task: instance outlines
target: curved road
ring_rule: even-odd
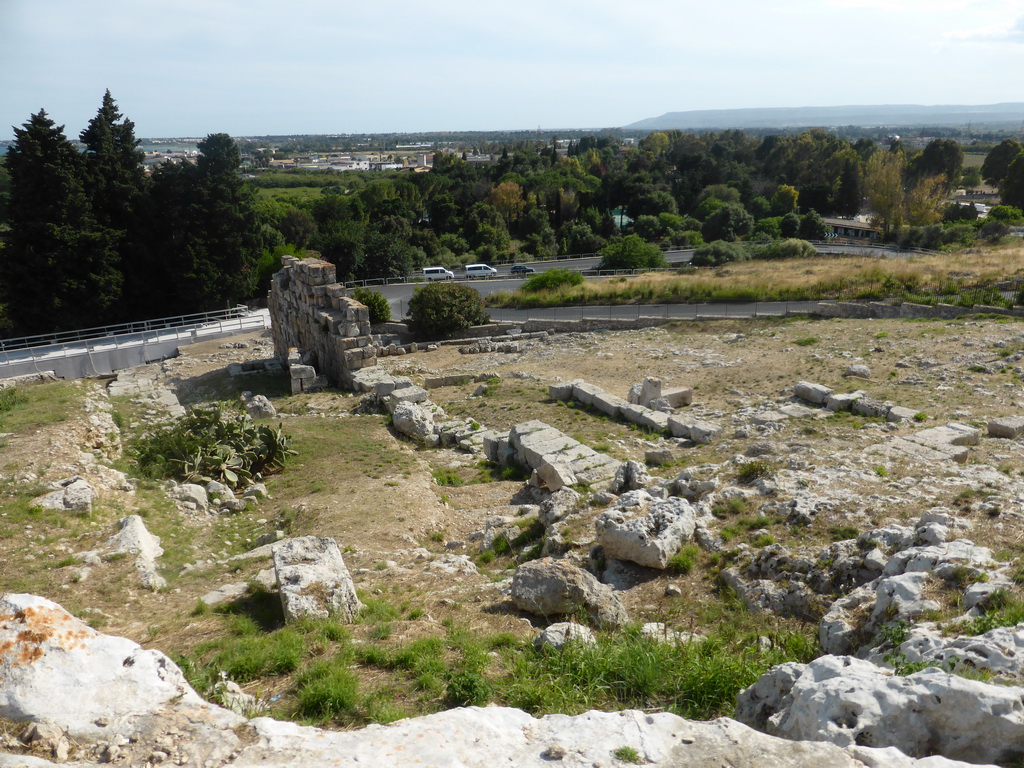
[[[897,258],[910,256],[913,252],[882,246],[820,243],[813,245],[820,254],[870,255]],[[495,279],[475,280],[456,277],[456,282],[465,282],[477,289],[485,297],[495,292],[516,290],[526,278],[511,275],[511,265],[500,265]],[[370,285],[373,289],[378,291],[388,299],[393,317],[397,319],[405,316],[409,299],[420,283],[396,283],[388,285]],[[537,261],[529,264],[537,273],[553,268],[571,269],[575,271],[596,270],[601,258],[595,255],[580,258]],[[679,266],[689,263],[693,256],[695,249],[682,249],[664,252],[665,257],[670,266]],[[526,310],[490,310],[493,319],[517,319],[512,317],[504,318],[500,313],[509,312],[523,313],[518,319],[525,319]],[[683,314],[667,314],[674,317],[693,316],[692,305],[666,305],[684,307],[687,311]],[[529,310],[531,317],[541,317],[540,310]],[[629,306],[633,314],[619,315],[625,317],[636,317],[635,306]],[[818,302],[791,302],[794,306],[798,304],[816,305]],[[700,306],[714,308],[729,305],[709,304]],[[613,308],[611,316],[616,316],[616,311],[625,307]],[[716,309],[710,309],[710,314],[720,314]],[[567,313],[572,308],[560,308]],[[796,309],[793,311],[808,311],[805,309]],[[768,314],[781,314],[781,312],[772,312]],[[594,276],[585,279],[599,279]],[[641,316],[655,316],[646,313]],[[607,310],[609,308],[591,308]],[[606,311],[602,316],[609,316]],[[656,316],[663,316],[659,311]]]

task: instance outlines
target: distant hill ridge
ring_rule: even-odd
[[[976,126],[1005,125],[1019,126],[1024,119],[1024,101],[987,105],[944,105],[934,106],[912,105],[896,105],[756,108],[670,112],[658,117],[641,120],[624,127],[632,129],[659,130],[663,129],[794,128],[821,126],[960,126],[969,123]]]

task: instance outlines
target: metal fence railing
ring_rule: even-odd
[[[254,311],[240,304],[229,310],[168,317],[106,327],[116,332],[98,336],[99,328],[59,334],[48,334],[4,340],[0,344],[0,378],[54,369],[59,377],[70,378],[102,374],[173,354],[177,346],[248,331],[262,330],[270,326],[269,314],[266,310]],[[31,347],[29,342],[41,342]]]
[[[201,325],[212,322],[241,317],[251,313],[250,308],[244,305],[237,305],[229,309],[144,320],[114,325],[102,326],[46,334],[0,339],[0,352],[38,347],[57,345],[70,342],[144,332],[152,330]]]

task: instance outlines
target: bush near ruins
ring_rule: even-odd
[[[135,458],[143,474],[152,477],[171,477],[188,482],[217,480],[233,487],[246,486],[264,475],[280,470],[289,456],[296,453],[289,448],[289,438],[278,428],[256,423],[246,414],[224,414],[219,407],[194,409],[186,416],[141,438],[134,447]]]
[[[552,290],[563,287],[570,287],[581,285],[584,281],[583,275],[577,272],[559,268],[555,268],[533,275],[522,284],[521,290],[527,292],[534,292],[546,290]]]
[[[373,326],[391,321],[391,310],[390,305],[386,298],[380,292],[364,287],[357,287],[353,293],[353,298],[366,306],[369,310],[370,322]]]
[[[470,286],[448,282],[434,282],[416,290],[409,302],[409,327],[419,337],[425,339],[445,338],[457,332],[489,321],[482,298],[478,292]]]
[[[690,262],[692,266],[705,266],[716,267],[729,262],[741,262],[750,260],[750,255],[746,247],[739,243],[729,242],[720,240],[697,248]]]

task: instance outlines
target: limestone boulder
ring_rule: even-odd
[[[276,408],[266,396],[261,394],[257,394],[245,400],[246,410],[249,416],[254,419],[262,419],[275,418],[277,414]]]
[[[962,678],[932,667],[908,676],[898,676],[867,661],[849,657],[823,656],[807,664],[784,664],[769,671],[759,681],[739,694],[735,718],[770,734],[796,740],[826,741],[841,746],[895,747],[910,755],[935,755],[978,763],[1008,763],[1024,752],[1024,688],[1000,686]]]
[[[148,589],[157,590],[166,586],[166,580],[159,574],[156,561],[164,552],[160,545],[160,538],[153,535],[147,530],[141,517],[137,515],[131,515],[119,520],[117,532],[106,543],[110,555],[134,555],[136,569],[142,586]]]
[[[689,502],[681,498],[654,499],[648,496],[644,503],[638,507],[629,505],[633,494],[626,494],[611,508],[598,517],[595,523],[597,542],[603,546],[607,557],[622,560],[626,560],[648,567],[665,569],[671,557],[677,553],[683,545],[693,537],[697,519],[697,512]]]
[[[169,495],[173,498],[191,504],[201,511],[206,511],[209,504],[209,498],[204,487],[200,485],[192,483],[185,483],[175,486],[170,490]]]
[[[831,744],[788,741],[767,736],[725,717],[711,722],[692,722],[667,713],[617,712],[591,711],[578,716],[556,715],[534,718],[519,710],[500,707],[470,707],[353,731],[328,731],[262,718],[251,720],[256,739],[232,764],[232,768],[256,768],[268,765],[313,768],[331,764],[406,767],[415,765],[484,768],[505,765],[521,768],[589,768],[625,765],[615,754],[624,747],[635,750],[641,764],[653,768],[718,768],[729,765],[750,768],[967,768],[968,764],[936,758],[920,762],[893,749],[839,748]]]
[[[0,716],[17,722],[52,720],[76,738],[103,736],[113,721],[155,713],[170,703],[210,709],[188,684],[180,671],[168,657],[156,650],[145,650],[131,640],[100,634],[53,602],[33,595],[7,594],[0,597]],[[227,724],[239,724],[239,718],[228,718]]]
[[[286,621],[293,621],[304,617],[321,618],[335,617],[348,623],[354,620],[362,606],[356,594],[354,585],[339,548],[333,539],[311,536],[282,540],[273,546],[273,563]]]
[[[611,485],[610,492],[619,494],[644,488],[652,483],[652,479],[643,463],[631,460],[619,466]]]
[[[609,586],[601,584],[592,574],[565,561],[548,557],[521,565],[512,576],[511,598],[518,609],[540,616],[553,616],[573,614],[582,609],[598,624],[608,626],[618,626],[628,621],[626,610],[620,599]]]
[[[573,622],[558,622],[547,627],[535,638],[534,645],[538,648],[548,647],[558,649],[570,643],[577,643],[587,645],[595,645],[597,641],[593,632],[589,627]]]
[[[830,397],[834,394],[834,390],[826,386],[811,382],[805,381],[799,381],[794,387],[794,395],[798,398],[810,403],[817,405],[825,405]]]
[[[392,424],[395,430],[411,438],[416,441],[429,446],[436,446],[439,441],[437,429],[432,412],[427,408],[416,403],[408,402],[400,402],[395,407],[392,413]]]
[[[51,484],[51,492],[34,500],[31,505],[47,509],[60,510],[84,514],[91,512],[93,503],[96,497],[96,492],[84,478],[76,475]]]

